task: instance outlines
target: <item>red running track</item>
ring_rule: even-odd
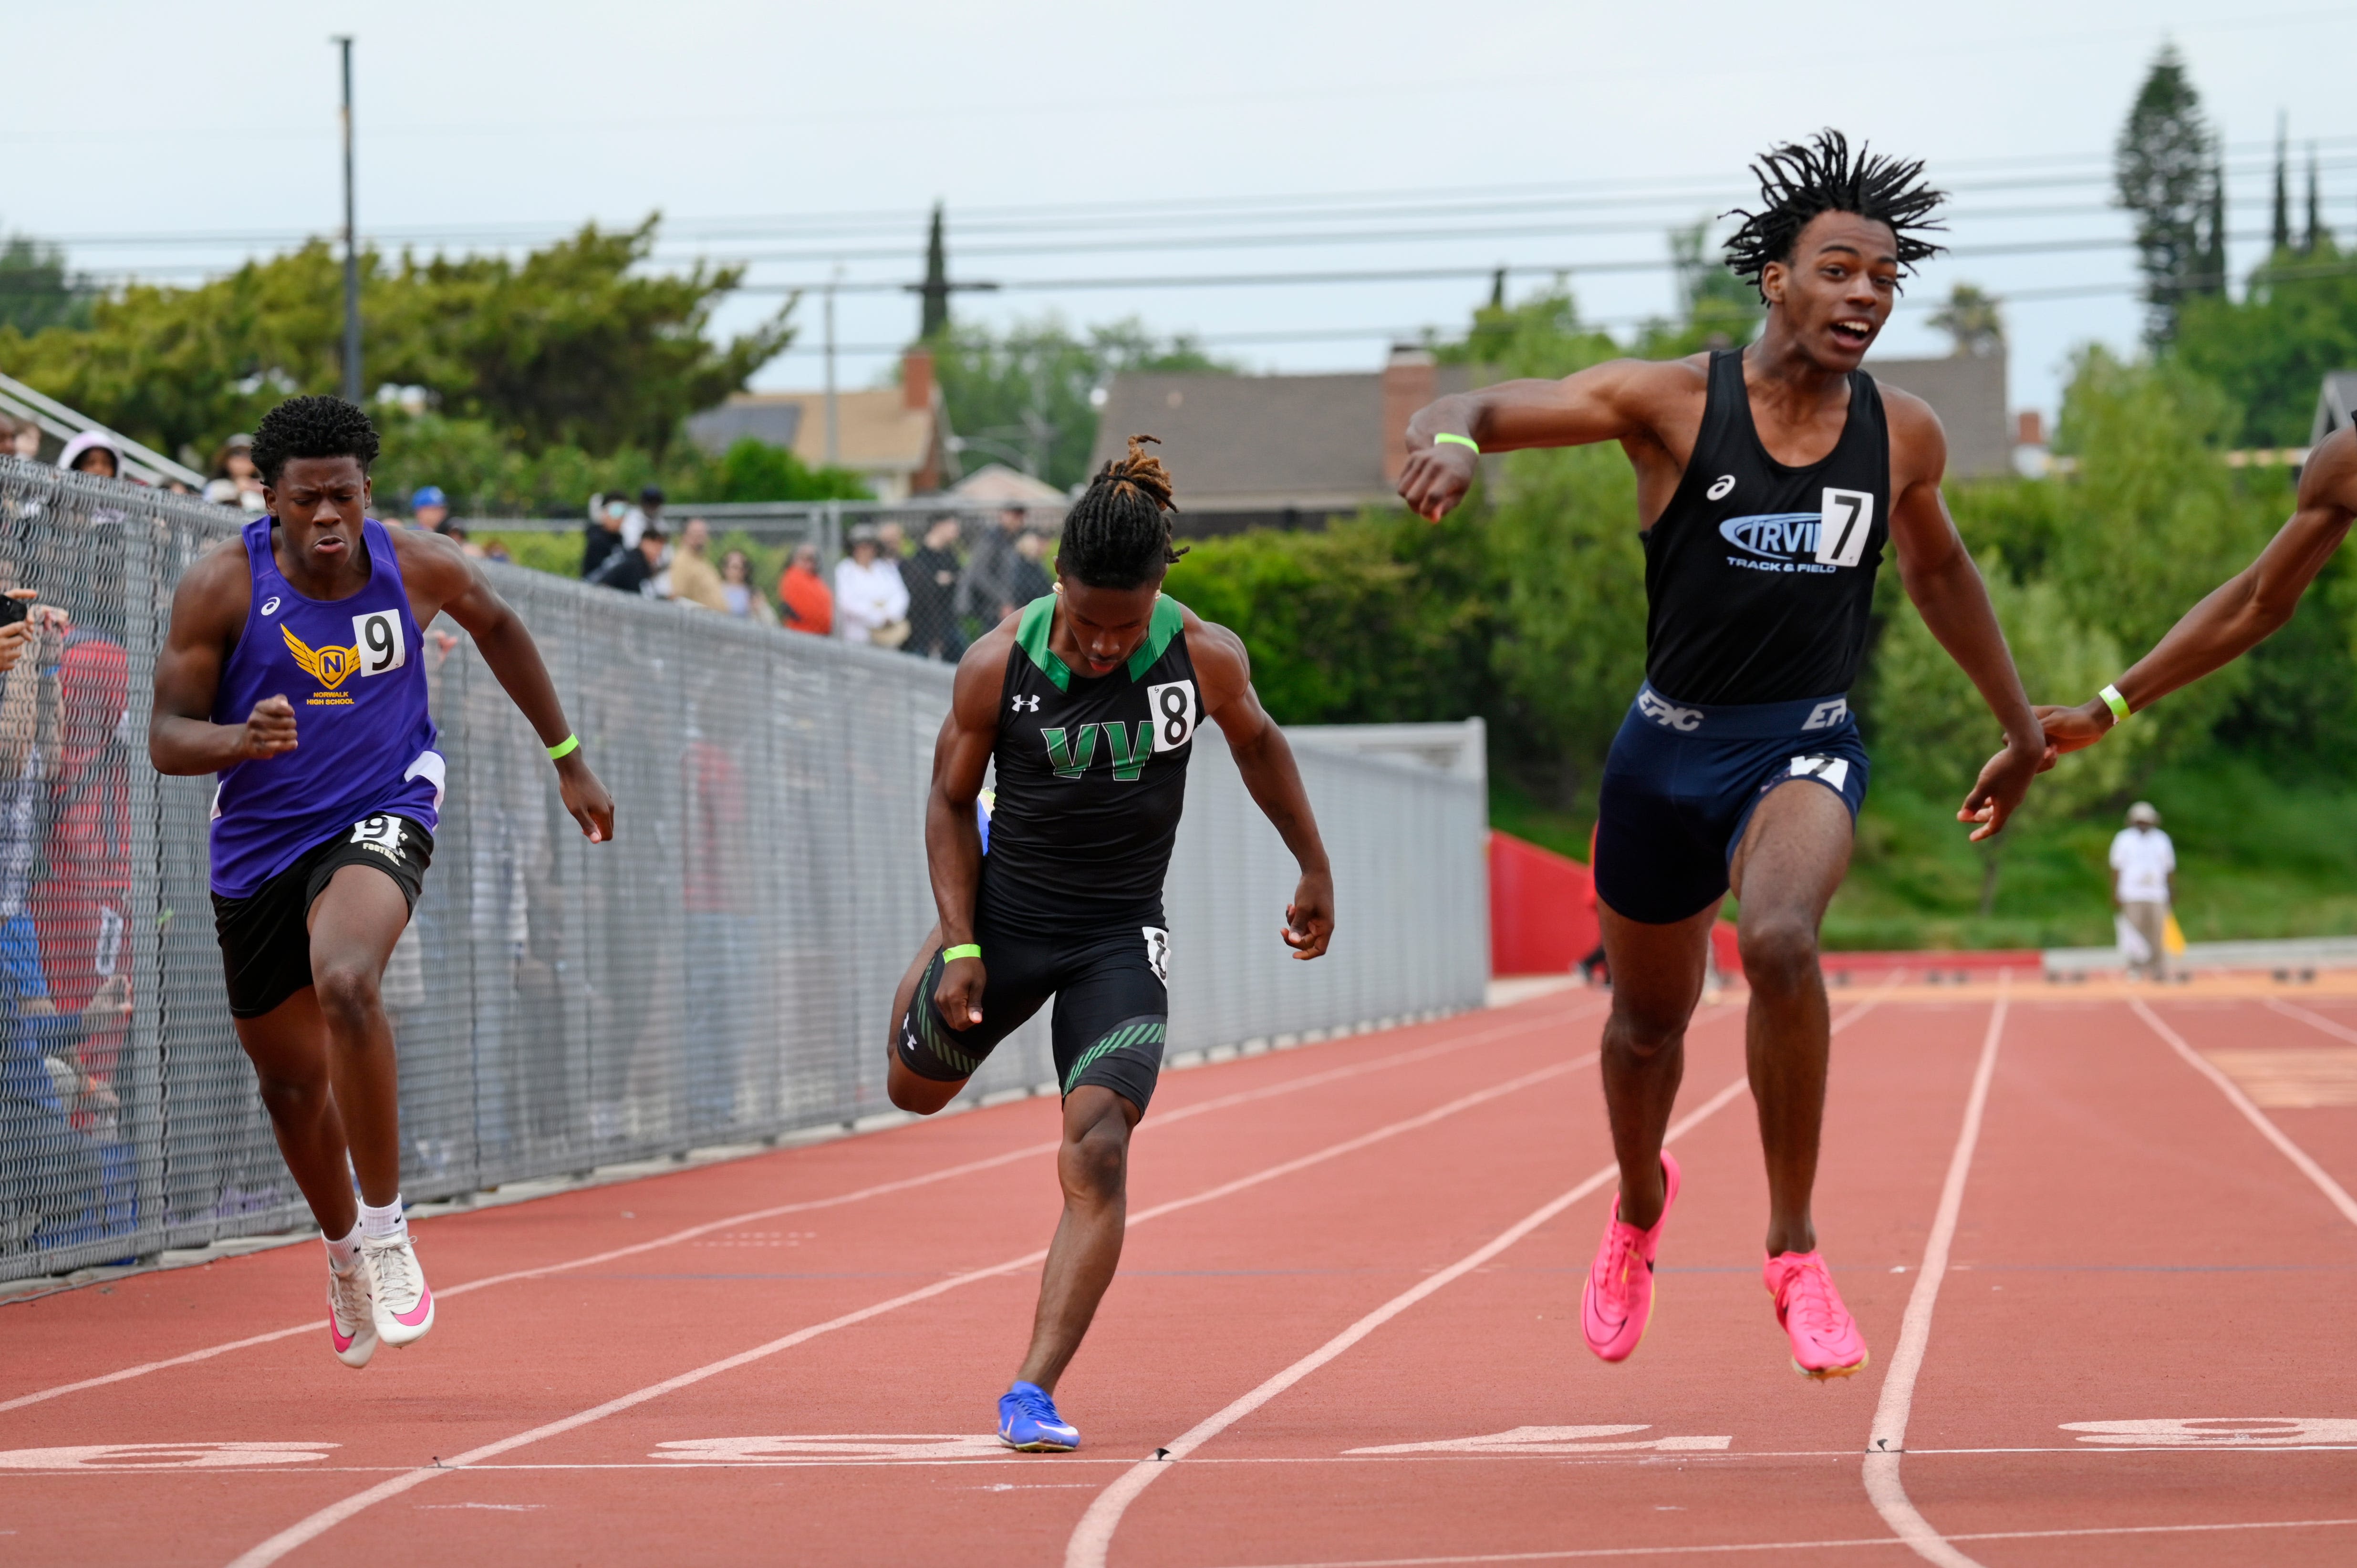
[[[407,1562],[964,1563],[1192,1568],[1527,1563],[2325,1563],[2357,1558],[2357,1105],[2284,1106],[2249,1066],[2347,1062],[2357,1024],[2347,1003],[2055,1001],[1991,986],[1845,996],[1819,1192],[1824,1244],[1876,1357],[1867,1374],[1822,1388],[1793,1376],[1758,1276],[1765,1191],[1742,1079],[1740,1008],[1708,1010],[1695,1025],[1677,1138],[1686,1185],[1665,1244],[1654,1326],[1629,1364],[1593,1362],[1577,1333],[1577,1282],[1611,1196],[1591,1000],[1572,995],[1170,1075],[1135,1145],[1127,1256],[1060,1401],[1088,1438],[1075,1455],[1008,1455],[985,1437],[1028,1328],[1039,1251],[1054,1223],[1053,1103],[1044,1098],[741,1162],[421,1222],[421,1251],[443,1301],[434,1336],[354,1375],[327,1353],[316,1249],[296,1247],[0,1308],[0,1562],[27,1564],[331,1563],[358,1551]]]

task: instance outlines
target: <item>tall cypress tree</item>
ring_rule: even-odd
[[[2180,299],[2205,268],[2204,209],[2216,202],[2211,178],[2217,156],[2216,141],[2201,113],[2199,97],[2173,45],[2166,45],[2158,56],[2138,93],[2115,145],[2115,182],[2118,202],[2136,216],[2136,242],[2146,280],[2147,338],[2158,345],[2174,338]]]
[[[925,280],[920,291],[921,298],[920,338],[930,342],[942,335],[948,327],[950,285],[946,274],[946,265],[943,204],[937,202],[932,210],[929,233]]]
[[[2274,173],[2270,255],[2289,250],[2292,242],[2289,213],[2287,117],[2279,112]]]
[[[2204,231],[2201,254],[2189,292],[2222,295],[2226,291],[2228,273],[2226,187],[2222,154],[2213,149],[2208,177],[2207,196],[2204,205]]]
[[[2315,144],[2311,143],[2309,154],[2306,231],[2301,252],[2305,255],[2313,255],[2329,243],[2329,238],[2322,218],[2317,149]]]

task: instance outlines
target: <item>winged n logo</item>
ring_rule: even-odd
[[[282,637],[299,666],[329,691],[337,689],[345,679],[361,667],[360,648],[330,646],[314,649],[298,638],[288,626],[282,625]]]

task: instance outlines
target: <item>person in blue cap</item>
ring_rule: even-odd
[[[410,499],[414,525],[424,532],[445,532],[450,510],[445,492],[438,486],[427,485],[418,489]]]

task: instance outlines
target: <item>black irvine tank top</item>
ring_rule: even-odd
[[[1693,454],[1671,502],[1642,538],[1646,554],[1648,681],[1663,696],[1700,704],[1766,703],[1844,694],[1854,682],[1868,628],[1874,584],[1889,532],[1889,449],[1882,401],[1869,374],[1850,372],[1850,407],[1839,441],[1823,460],[1803,467],[1786,467],[1766,453],[1754,426],[1739,349],[1712,353],[1705,413]]]
[[[1162,894],[1185,797],[1186,774],[1201,702],[1178,604],[1167,597],[1157,600],[1146,638],[1125,668],[1095,680],[1075,674],[1048,647],[1054,597],[1036,599],[1023,611],[1004,678],[994,760],[996,794],[977,903],[977,916],[999,929],[1046,936],[1163,925]]]

